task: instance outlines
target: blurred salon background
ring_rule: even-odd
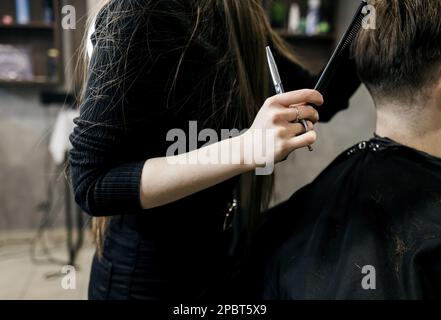
[[[89,11],[99,0],[0,0],[0,299],[86,299],[91,260],[94,250],[88,230],[88,217],[81,212],[75,204],[64,174],[66,156],[69,146],[68,137],[72,128],[72,119],[76,116],[75,97],[79,92],[79,84],[74,77]],[[274,28],[290,43],[301,62],[313,72],[318,72],[323,68],[359,4],[359,0],[262,0]],[[361,87],[352,99],[349,110],[339,113],[330,123],[317,125],[319,139],[312,154],[305,150],[295,152],[288,160],[277,167],[273,204],[278,203],[286,199],[294,192],[314,179],[341,151],[357,142],[372,137],[375,122],[373,103],[365,87]],[[71,264],[76,268],[75,288],[63,289],[63,279],[69,271],[62,267]]]

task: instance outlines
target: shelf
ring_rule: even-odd
[[[40,77],[42,78],[37,78],[29,80],[12,80],[0,79],[0,86],[50,86],[57,85],[61,82],[58,80],[50,80],[44,77]]]
[[[0,0],[0,39],[0,44],[8,45],[18,48],[25,48],[30,59],[33,76],[23,79],[9,79],[4,74],[0,81],[0,87],[18,87],[22,88],[31,87],[36,87],[41,88],[58,86],[62,84],[64,80],[63,67],[63,56],[61,18],[61,0],[51,0],[52,6],[52,19],[46,18],[45,10],[47,2],[46,0],[34,0],[30,1],[30,21],[24,24],[20,23],[16,20],[15,0]],[[56,49],[58,53],[57,55],[53,54],[49,57],[49,50]],[[5,20],[1,17],[10,16],[10,18]]]
[[[53,30],[55,29],[55,25],[50,23],[40,22],[30,22],[32,23],[24,24],[19,24],[15,23],[11,24],[0,24],[0,29],[7,29],[14,30],[12,29],[19,30]]]

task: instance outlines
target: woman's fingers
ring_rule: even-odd
[[[310,131],[306,133],[290,139],[288,143],[289,143],[290,147],[293,151],[294,150],[306,147],[311,145],[315,143],[317,139],[317,135],[315,131]]]
[[[305,89],[286,93],[268,98],[258,113],[251,127],[249,132],[253,132],[253,130],[264,130],[271,129],[275,134],[274,154],[266,156],[271,157],[272,161],[278,162],[284,159],[294,150],[308,146],[314,143],[317,138],[316,134],[313,130],[313,124],[317,122],[319,117],[317,111],[309,105],[313,104],[317,106],[323,105],[323,97],[318,91]],[[306,120],[308,128],[306,128],[301,120]]]
[[[306,89],[301,90],[293,91],[278,95],[268,98],[273,102],[287,107],[291,105],[298,104],[312,104],[317,106],[321,106],[324,102],[323,97],[318,91],[314,90]]]
[[[305,134],[306,133],[305,126],[301,123],[291,123],[287,125],[287,132],[289,137],[293,137]],[[314,129],[314,126],[312,122],[308,121],[307,120],[308,130],[309,131],[310,131]]]
[[[289,122],[295,122],[303,120],[308,120],[314,123],[318,122],[319,118],[319,115],[316,109],[310,106],[302,105],[298,105],[296,106],[292,106],[289,108],[281,108],[279,112],[280,112],[281,117],[280,118]]]

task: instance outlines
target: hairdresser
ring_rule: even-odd
[[[317,79],[301,67],[280,37],[272,31],[259,0],[160,0],[110,0],[103,3],[97,12],[92,36],[93,52],[89,62],[79,116],[71,140],[73,148],[70,154],[71,175],[76,199],[81,208],[93,217],[93,230],[98,250],[93,261],[89,289],[89,299],[147,299],[190,300],[203,299],[220,293],[222,284],[227,283],[231,270],[232,221],[246,217],[246,224],[255,225],[271,194],[271,176],[255,176],[254,170],[271,159],[244,162],[244,154],[254,147],[250,132],[269,129],[275,129],[275,162],[280,161],[297,149],[313,144],[317,138],[313,128],[318,119],[328,120],[338,111],[347,107],[349,99],[359,84],[354,67],[350,64],[330,88],[324,103],[321,93],[303,88],[313,88]],[[166,158],[168,148],[173,144],[168,135],[178,129],[187,137],[191,135],[189,121],[197,121],[198,130],[213,129],[220,133],[221,129],[252,129],[238,136],[205,146],[200,142],[186,150],[179,149],[174,156]],[[273,48],[286,90],[297,90],[273,97],[265,53],[267,44]],[[197,160],[219,151],[224,158],[232,160],[230,164],[203,164]],[[228,146],[232,141],[241,146],[239,153]],[[302,118],[308,121],[309,133],[300,122]],[[238,231],[245,236],[252,227]],[[318,112],[310,105],[319,106]]]

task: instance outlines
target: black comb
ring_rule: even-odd
[[[345,54],[354,40],[362,26],[362,22],[365,15],[362,12],[364,7],[367,5],[367,1],[363,0],[358,8],[352,21],[344,35],[340,41],[338,45],[324,70],[321,75],[315,87],[315,89],[323,94],[328,86],[338,68],[345,60],[347,56]]]

